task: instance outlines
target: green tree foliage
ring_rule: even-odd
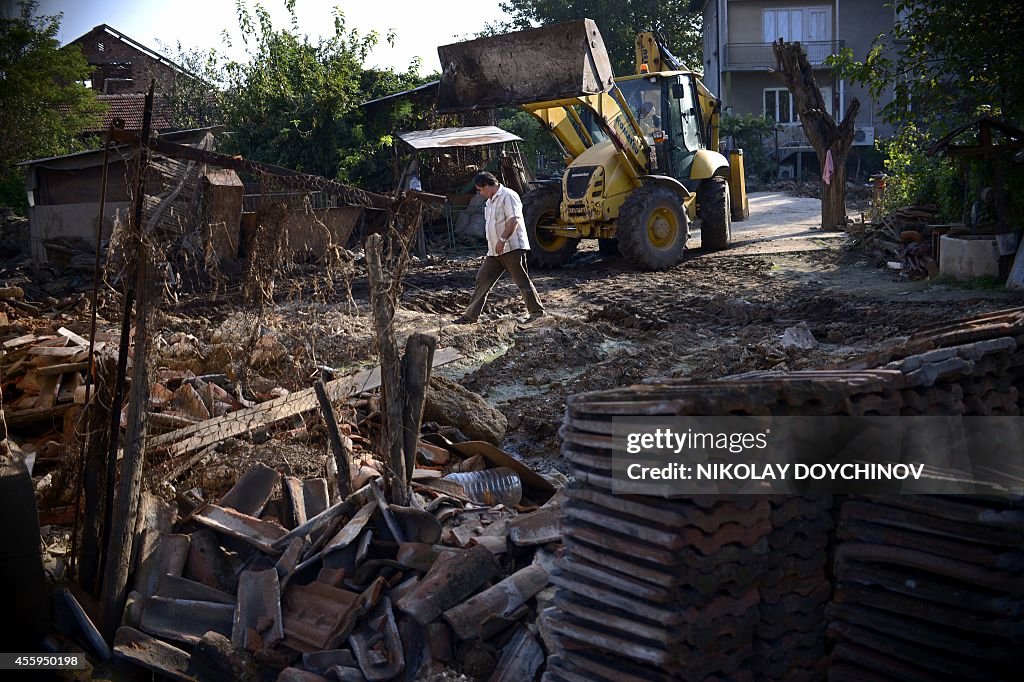
[[[1016,4],[986,0],[962,0],[955,2],[940,0],[895,0],[894,5],[900,19],[891,31],[878,36],[865,59],[857,62],[848,47],[835,61],[846,78],[868,86],[873,97],[879,99],[894,88],[896,97],[882,112],[888,121],[896,123],[911,119],[930,127],[949,130],[963,123],[965,118],[983,110],[1008,120],[1020,122],[1024,113],[1024,50],[1020,47],[1024,36],[1024,15]]]
[[[877,37],[865,58],[859,62],[848,48],[831,61],[846,79],[866,85],[874,98],[881,99],[894,91],[895,98],[881,110],[884,119],[899,126],[896,136],[878,144],[884,155],[888,178],[885,204],[890,209],[912,203],[936,203],[942,220],[962,221],[981,187],[993,182],[991,161],[965,162],[963,169],[942,155],[928,156],[924,151],[948,132],[986,113],[1019,127],[1024,121],[1024,16],[1017,5],[983,0],[961,0],[955,3],[938,0],[894,0],[894,7],[899,18],[892,30]],[[1004,179],[1006,194],[1012,198],[1024,193],[1020,174],[1010,172]],[[1010,200],[1009,213],[1019,217],[1020,207]]]
[[[28,159],[56,155],[84,148],[84,142],[78,133],[98,116],[102,109],[93,92],[80,83],[90,77],[90,68],[78,47],[61,48],[56,38],[62,16],[36,16],[38,5],[33,0],[19,3],[17,15],[11,18],[0,18],[0,131],[0,204],[24,208],[25,200],[23,172],[14,165]]]
[[[174,61],[191,75],[177,74],[168,91],[159,94],[161,107],[169,114],[176,127],[184,129],[219,125],[225,121],[227,104],[224,91],[224,81],[223,58],[216,49],[205,51],[184,48],[178,43]],[[164,53],[170,53],[166,46],[162,46]]]
[[[406,73],[363,68],[368,55],[379,39],[376,33],[362,34],[346,27],[343,15],[336,9],[333,35],[314,41],[298,32],[293,0],[285,1],[292,18],[290,29],[275,29],[265,8],[257,4],[251,14],[241,1],[236,4],[243,37],[248,51],[248,61],[231,61],[224,66],[224,121],[232,132],[223,144],[226,150],[252,159],[354,183],[369,180],[371,185],[380,185],[369,159],[383,154],[390,145],[401,113],[368,121],[359,106],[364,101],[420,84],[415,62]]]
[[[748,114],[735,115],[726,113],[722,115],[720,122],[720,135],[722,139],[732,138],[732,147],[743,149],[745,173],[749,178],[760,178],[763,182],[774,178],[776,170],[775,165],[769,157],[768,150],[774,143],[775,123],[763,116]]]
[[[690,11],[688,0],[502,0],[498,6],[512,17],[508,23],[489,26],[487,32],[491,34],[586,18],[594,19],[601,32],[616,75],[628,75],[635,72],[635,36],[638,32],[654,30],[660,33],[669,49],[685,66],[699,70],[702,63],[703,39],[701,13]]]

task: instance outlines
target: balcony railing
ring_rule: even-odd
[[[771,43],[728,43],[726,47],[726,56],[724,68],[739,70],[757,70],[778,69]],[[809,63],[813,66],[823,66],[826,58],[837,53],[844,45],[844,41],[840,40],[816,41],[800,42],[807,54]]]

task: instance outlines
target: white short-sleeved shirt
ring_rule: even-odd
[[[530,248],[525,226],[522,201],[516,192],[500,184],[496,193],[485,203],[486,232],[488,247],[487,256],[497,256],[496,247],[498,240],[505,229],[505,224],[510,217],[515,217],[517,221],[516,229],[505,246],[505,252],[517,249],[529,250]]]

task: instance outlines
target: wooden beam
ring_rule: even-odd
[[[253,407],[233,412],[164,434],[149,440],[149,447],[166,447],[172,456],[176,456],[209,446],[231,437],[238,436],[287,418],[316,409],[319,405],[315,390],[310,388],[259,404]],[[381,384],[380,367],[326,382],[325,387],[329,399],[333,401],[378,388]],[[459,353],[453,349],[445,349],[438,352],[433,365],[439,366],[459,358]]]

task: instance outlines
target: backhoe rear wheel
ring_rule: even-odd
[[[528,253],[528,265],[543,269],[559,267],[568,261],[576,251],[580,240],[552,234],[544,227],[558,224],[562,192],[560,186],[538,188],[527,193],[523,200],[524,219],[531,249]]]
[[[616,231],[620,250],[625,258],[634,265],[645,270],[661,270],[669,268],[679,263],[684,253],[688,230],[686,214],[677,194],[668,188],[648,185],[633,191],[621,207]]]
[[[701,222],[701,239],[702,245],[705,249],[714,251],[726,249],[731,244],[731,200],[726,178],[712,177],[702,181],[698,189],[697,201],[700,210]]]

